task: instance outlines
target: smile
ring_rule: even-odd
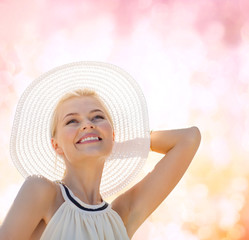
[[[78,142],[77,143],[77,144],[88,143],[100,141],[101,139],[97,137],[88,137],[83,139]]]

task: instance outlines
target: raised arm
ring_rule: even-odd
[[[163,201],[173,189],[182,177],[193,158],[199,146],[201,138],[200,132],[197,127],[190,127],[192,128],[160,131],[155,131],[151,133],[151,150],[165,155],[157,164],[153,170],[143,179],[120,197],[120,202],[127,204],[125,213],[120,211],[123,220],[125,224],[130,237],[134,234],[137,229],[146,219]]]
[[[51,202],[55,196],[55,192],[51,182],[45,178],[34,176],[27,179],[22,186],[7,215],[3,223],[0,227],[0,240],[25,240],[30,239],[33,232],[37,226],[44,217],[48,210],[51,205]]]

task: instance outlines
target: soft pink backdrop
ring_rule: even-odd
[[[58,65],[79,60],[93,60],[110,62],[127,70],[139,83],[147,100],[151,129],[181,128],[195,125],[199,127],[202,133],[202,143],[188,171],[172,193],[138,230],[133,239],[178,240],[244,240],[249,239],[249,199],[248,195],[249,165],[248,159],[249,145],[249,2],[245,0],[203,0],[199,1],[169,0],[129,0],[123,1],[113,0],[105,1],[89,0],[83,1],[55,0],[51,1],[45,0],[0,0],[0,120],[0,148],[1,152],[0,167],[0,222],[2,221],[24,180],[11,163],[8,149],[12,122],[18,98],[31,81],[42,73]],[[149,172],[162,156],[151,152],[148,160],[143,173]]]

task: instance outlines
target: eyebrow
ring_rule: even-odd
[[[63,120],[67,117],[73,115],[79,115],[79,113],[68,113],[63,119]],[[100,111],[99,112],[105,113],[101,110],[99,109],[93,109],[95,110],[91,110],[90,113],[96,112]]]

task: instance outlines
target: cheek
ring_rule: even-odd
[[[113,131],[112,126],[108,123],[110,122],[103,122],[98,125],[100,132],[102,132],[103,136],[107,139],[108,139],[112,140],[113,138]]]
[[[77,133],[78,128],[72,128],[74,127],[70,128],[69,128],[65,130],[65,135],[70,138],[71,138],[75,137],[76,131]]]
[[[62,141],[63,138],[63,141],[72,140],[70,139],[74,138],[77,131],[77,129],[72,127],[68,127],[70,128],[66,128],[61,131],[60,132],[59,136]]]
[[[104,122],[106,123],[101,124],[101,128],[105,131],[109,133],[112,133],[113,130],[111,124],[110,126],[109,122]]]

